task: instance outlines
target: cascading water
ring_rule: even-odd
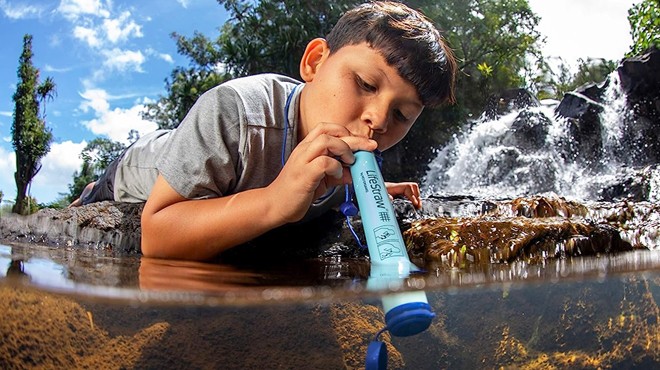
[[[470,196],[494,200],[539,195],[557,195],[579,201],[603,199],[603,191],[627,174],[640,172],[640,168],[650,164],[638,147],[646,145],[642,138],[636,137],[635,120],[631,113],[617,73],[613,72],[603,84],[599,102],[577,92],[572,92],[574,101],[580,99],[582,119],[565,118],[557,114],[560,109],[559,102],[549,100],[511,111],[494,119],[488,119],[486,113],[460,136],[455,136],[454,141],[438,152],[438,156],[431,162],[422,186],[425,195],[456,196]],[[660,177],[656,166],[645,169],[649,187],[647,200],[657,200]]]

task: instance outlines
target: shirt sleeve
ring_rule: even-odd
[[[231,87],[220,85],[204,93],[197,101],[165,145],[157,164],[158,171],[173,189],[186,198],[195,199],[219,197],[227,194],[235,187],[241,167],[239,150],[243,136],[241,120],[244,120],[245,113],[238,95]]]

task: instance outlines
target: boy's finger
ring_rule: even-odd
[[[342,163],[350,165],[355,162],[353,152],[357,150],[374,150],[377,144],[367,139],[354,137],[339,138],[328,135],[320,135],[314,140],[305,144],[307,146],[306,153],[308,156],[308,163],[317,157],[324,156],[328,156],[338,158]]]
[[[313,141],[318,137],[322,135],[328,135],[336,137],[352,136],[351,132],[345,127],[337,124],[323,122],[318,124],[305,138],[303,141]]]
[[[361,150],[368,151],[372,151],[377,149],[378,145],[376,141],[372,139],[365,138],[354,136],[346,136],[340,138],[350,147],[352,152],[355,152]]]

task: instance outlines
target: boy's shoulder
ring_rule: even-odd
[[[245,94],[250,94],[261,92],[269,95],[276,92],[290,91],[295,86],[301,84],[301,82],[293,78],[283,75],[271,73],[263,73],[244,77],[236,78],[225,82],[216,87],[220,89],[229,88],[235,91],[240,95]]]

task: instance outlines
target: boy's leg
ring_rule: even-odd
[[[92,190],[96,182],[94,181],[85,186],[85,187],[81,193],[80,197],[71,203],[68,207],[76,207],[81,206],[83,205],[82,200],[83,199],[87,197]]]
[[[108,200],[114,201],[114,180],[118,164],[121,158],[121,157],[111,163],[99,179],[97,179],[88,194],[80,197],[82,205]]]

